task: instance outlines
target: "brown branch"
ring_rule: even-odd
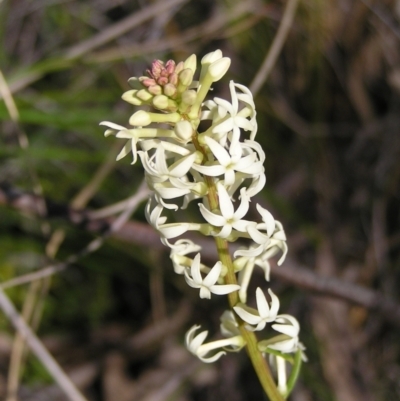
[[[274,266],[272,274],[283,281],[296,287],[309,290],[315,293],[340,299],[359,305],[379,313],[388,321],[400,327],[400,305],[379,292],[333,277],[324,277],[315,273],[309,269],[289,258],[287,258],[283,266]],[[46,199],[48,218],[62,218],[73,224],[91,232],[101,233],[108,232],[116,218],[111,218],[95,220],[90,220],[90,210],[75,210],[65,205],[56,204]],[[166,249],[161,243],[158,233],[146,224],[129,220],[119,230],[110,234],[113,238],[146,247]],[[7,205],[21,211],[37,215],[39,210],[36,205],[38,201],[37,196],[21,192],[13,188],[0,187],[0,205]],[[3,289],[9,287],[12,281],[14,285],[23,283],[52,274],[65,268],[69,262],[67,261],[43,269],[37,272],[11,280],[2,284]],[[204,249],[204,258],[211,262],[217,258],[214,244],[212,240],[204,237],[193,236],[194,240]],[[241,244],[233,243],[231,249],[232,253]]]

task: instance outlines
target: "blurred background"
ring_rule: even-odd
[[[400,175],[400,0],[216,0],[125,1],[121,0],[4,0],[0,4],[0,287],[83,394],[91,401],[198,401],[249,401],[265,399],[245,353],[228,355],[212,365],[201,364],[183,348],[184,332],[198,322],[213,335],[218,331],[219,317],[226,307],[226,299],[201,300],[173,270],[167,252],[154,231],[145,223],[143,201],[117,232],[110,232],[110,227],[126,204],[119,203],[137,194],[143,175],[140,163],[131,167],[129,158],[115,164],[114,159],[123,144],[112,138],[104,138],[99,122],[106,119],[125,126],[134,108],[120,99],[130,76],[140,76],[154,59],[182,61],[194,52],[199,57],[218,48],[233,61],[228,74],[215,86],[214,95],[229,99],[228,83],[231,79],[254,89],[259,128],[257,138],[266,153],[267,186],[252,205],[261,204],[283,223],[288,237],[289,257],[282,267],[272,266],[271,283],[264,283],[261,271],[253,280],[252,287],[272,288],[281,297],[281,310],[296,316],[301,323],[301,340],[306,347],[309,361],[305,364],[291,401],[400,401],[400,231],[399,179]],[[0,400],[67,400],[43,364],[26,348],[5,314],[0,311]],[[204,241],[211,264],[215,255],[212,242]],[[178,217],[182,221],[190,217],[191,209]]]

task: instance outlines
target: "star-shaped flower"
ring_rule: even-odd
[[[222,356],[227,353],[224,351],[220,351],[210,356],[206,356],[211,352],[217,349],[221,349],[233,351],[235,352],[240,350],[245,344],[244,339],[240,335],[225,339],[219,340],[204,344],[203,343],[206,338],[208,334],[208,331],[204,331],[200,333],[195,336],[195,332],[201,327],[195,325],[188,331],[185,337],[185,341],[187,349],[193,354],[197,356],[201,360],[207,363],[211,363],[217,360]]]
[[[239,285],[230,284],[224,285],[220,285],[216,284],[220,276],[222,268],[222,264],[219,260],[209,272],[203,280],[200,270],[200,254],[198,253],[193,260],[190,270],[190,275],[187,268],[185,274],[185,279],[189,286],[200,289],[200,298],[206,298],[211,299],[211,293],[219,295],[227,294],[240,289]]]
[[[218,124],[213,128],[213,133],[227,133],[232,131],[231,148],[231,153],[232,155],[232,150],[236,147],[239,141],[240,137],[240,129],[253,132],[255,128],[254,123],[242,115],[240,114],[239,105],[239,101],[238,96],[235,90],[235,85],[233,81],[231,81],[229,86],[231,95],[232,103],[230,103],[226,100],[218,98],[214,98],[215,103],[216,103],[224,109],[226,110],[230,117]]]
[[[253,326],[256,325],[255,329],[248,326],[246,327],[252,331],[258,331],[263,330],[267,323],[275,321],[276,319],[280,304],[278,297],[269,289],[268,291],[270,295],[271,299],[271,305],[269,305],[264,294],[262,290],[258,287],[256,291],[257,311],[245,305],[241,306],[236,306],[233,308],[242,320],[249,324]]]
[[[283,334],[283,336],[279,336],[275,337],[280,340],[273,343],[274,344],[269,345],[269,348],[279,351],[283,353],[287,353],[296,352],[299,347],[299,341],[298,336],[300,329],[299,322],[292,316],[287,314],[277,315],[277,317],[275,320],[276,323],[272,325],[273,329]]]
[[[192,241],[188,239],[179,239],[174,244],[170,244],[168,240],[163,241],[171,248],[170,257],[172,261],[175,273],[180,274],[184,274],[186,268],[191,264],[187,264],[191,259],[186,256],[188,254],[198,252],[201,250],[201,246],[196,244]]]
[[[257,154],[248,147],[247,150],[249,154],[242,157],[242,152],[241,145],[238,145],[240,150],[235,153],[231,156],[226,149],[213,139],[207,136],[205,136],[204,140],[217,160],[211,165],[205,165],[193,164],[193,168],[202,173],[209,176],[218,176],[224,174],[224,184],[227,186],[233,185],[235,181],[235,171],[241,172],[246,174],[255,175],[262,174],[264,169],[261,162],[257,160]]]
[[[241,196],[241,203],[235,213],[233,204],[226,189],[222,183],[218,181],[217,188],[221,214],[214,213],[209,210],[201,203],[199,205],[201,213],[206,221],[213,226],[221,228],[220,232],[216,235],[222,238],[228,238],[233,229],[237,230],[241,232],[245,232],[248,225],[256,223],[241,219],[246,215],[249,208],[249,200],[246,194],[246,189],[242,188],[240,192]]]
[[[153,182],[164,182],[170,179],[173,184],[173,179],[178,179],[184,177],[189,171],[200,152],[194,152],[179,159],[170,166],[168,166],[166,153],[164,147],[160,146],[157,149],[154,155],[149,156],[148,152],[139,152],[145,172],[150,175]]]
[[[139,139],[136,133],[137,129],[128,129],[124,127],[117,124],[110,122],[104,121],[99,124],[108,127],[108,128],[105,132],[104,136],[115,135],[117,138],[128,139],[124,146],[120,152],[117,156],[116,161],[121,159],[130,153],[133,155],[133,160],[131,164],[135,164],[137,160],[137,143]]]

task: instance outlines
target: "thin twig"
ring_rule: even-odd
[[[135,11],[133,14],[105,29],[88,39],[74,46],[70,49],[66,51],[65,55],[67,59],[73,59],[83,55],[92,50],[113,40],[131,30],[135,27],[164,12],[169,9],[183,4],[189,0],[165,0],[163,1],[154,3],[140,11]]]
[[[0,307],[16,329],[26,341],[31,350],[46,368],[48,372],[53,378],[71,401],[87,401],[85,397],[81,394],[53,357],[47,350],[42,343],[20,315],[17,311],[12,303],[0,287]]]
[[[258,72],[249,87],[254,96],[256,95],[267,79],[274,66],[279,55],[282,49],[293,22],[295,13],[299,0],[288,0],[284,12],[283,17],[275,37],[269,51],[266,56]]]
[[[17,390],[18,390],[21,367],[23,364],[25,343],[24,338],[18,331],[13,342],[10,359],[7,384],[7,396],[6,401],[17,401]],[[22,310],[22,316],[23,320],[28,322],[32,315],[38,290],[40,285],[40,281],[36,281],[31,283],[26,297],[25,298]]]
[[[201,38],[203,40],[208,37],[214,37],[225,28],[225,36],[222,32],[218,37],[223,37],[231,34],[232,24],[245,14],[249,13],[252,14],[263,15],[260,11],[258,2],[246,2],[240,3],[223,13],[217,13],[205,22],[192,28],[189,28],[177,35],[170,36],[162,39],[150,39],[143,43],[137,43],[104,50],[84,57],[84,62],[95,63],[101,63],[119,60],[124,58],[164,51],[171,49],[175,49]]]
[[[134,212],[142,201],[148,198],[151,192],[147,187],[147,184],[143,181],[134,196],[131,197],[127,203],[125,209],[109,226],[107,231],[100,237],[93,240],[79,252],[68,257],[64,262],[53,264],[44,268],[37,272],[32,273],[12,279],[4,283],[0,284],[0,288],[4,289],[23,284],[46,277],[50,276],[63,270],[68,266],[76,262],[85,256],[98,250],[109,236],[121,229],[122,226],[127,222],[129,218]],[[1,202],[1,189],[0,191],[0,204]]]

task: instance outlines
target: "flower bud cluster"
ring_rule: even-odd
[[[196,58],[194,54],[184,62],[176,64],[172,59],[165,63],[159,60],[155,60],[150,69],[146,70],[147,76],[142,76],[138,78],[130,78],[128,82],[133,88],[132,90],[125,92],[122,98],[126,101],[134,105],[150,105],[159,110],[172,112],[173,111],[186,112],[193,104],[196,98],[196,91],[192,88],[196,88],[196,82],[193,82],[193,78],[196,68]]]
[[[270,302],[259,287],[256,291],[257,310],[247,306],[247,291],[255,266],[261,268],[268,282],[270,271],[269,258],[281,253],[278,264],[282,264],[287,252],[286,237],[281,223],[275,220],[270,212],[257,204],[258,221],[246,219],[251,200],[265,185],[264,163],[265,153],[255,138],[257,131],[256,110],[250,89],[231,81],[229,85],[231,101],[216,97],[206,100],[213,83],[222,78],[230,66],[230,60],[218,50],[202,57],[199,81],[193,81],[196,68],[196,56],[192,55],[186,61],[176,64],[171,60],[165,63],[155,60],[145,76],[130,79],[129,83],[135,88],[123,94],[122,98],[131,104],[153,106],[154,111],[139,110],[130,117],[131,129],[109,122],[101,122],[107,128],[105,135],[113,135],[127,141],[116,159],[132,154],[134,164],[140,157],[148,185],[154,192],[146,207],[146,219],[160,234],[162,242],[171,249],[170,255],[175,272],[183,276],[189,286],[198,290],[201,298],[238,292],[240,302],[221,316],[221,332],[225,339],[204,344],[208,331],[197,333],[199,326],[192,327],[186,335],[187,348],[205,362],[213,362],[229,351],[239,351],[246,343],[238,326],[243,326],[249,331],[269,331],[269,336],[257,344],[261,352],[271,354],[276,361],[280,390],[284,393],[286,380],[285,360],[289,354],[302,353],[303,347],[298,339],[299,324],[293,316],[278,313],[280,305],[278,297],[269,289]],[[251,245],[237,249],[233,256],[233,264],[227,267],[220,260],[210,267],[202,262],[201,247],[189,239],[172,240],[189,232],[193,231],[229,242],[243,239]],[[194,201],[199,205],[200,222],[168,222],[163,210],[185,208]],[[236,278],[235,283],[226,281],[229,267]],[[199,122],[206,122],[208,128],[199,133]]]

